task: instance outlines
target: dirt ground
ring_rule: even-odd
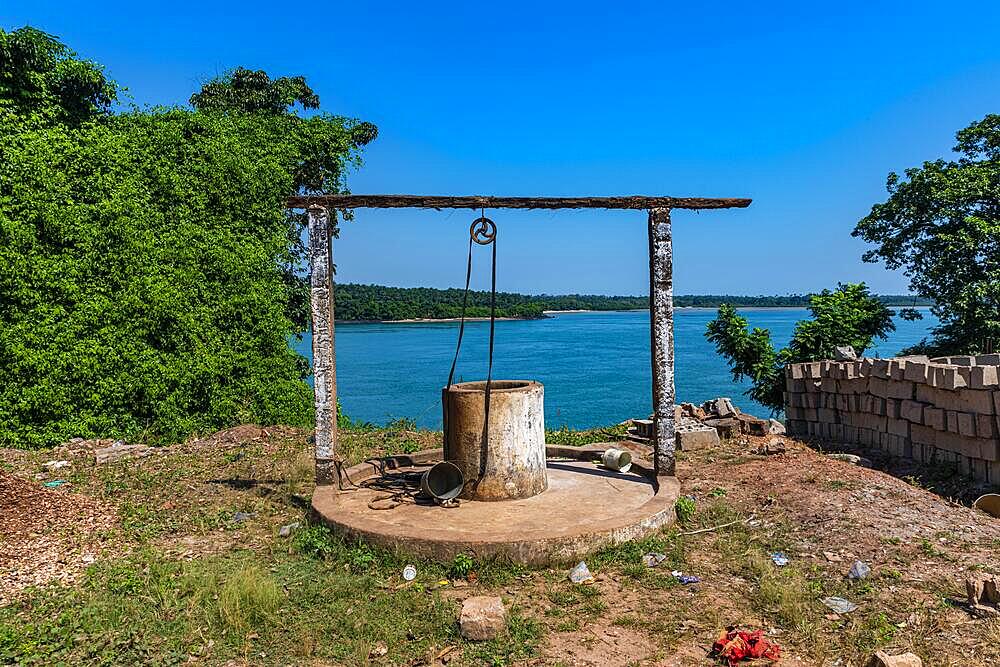
[[[844,596],[860,604],[858,613],[839,615],[825,608],[821,618],[795,617],[794,609],[781,609],[797,594],[794,581],[770,598],[751,589],[762,584],[759,577],[748,576],[759,564],[740,562],[753,548],[735,554],[718,543],[726,539],[710,531],[691,538],[686,571],[701,577],[702,583],[665,594],[682,598],[664,603],[662,594],[607,579],[597,582],[608,605],[599,617],[577,632],[550,635],[543,655],[553,662],[577,665],[706,665],[706,650],[721,627],[731,625],[763,630],[783,647],[783,663],[817,665],[864,664],[871,643],[852,615],[875,615],[878,644],[892,653],[912,651],[923,657],[925,665],[1000,665],[1000,625],[971,618],[964,608],[964,578],[977,572],[997,573],[1000,568],[1000,520],[921,488],[915,476],[906,481],[881,471],[830,458],[803,443],[783,437],[787,452],[768,456],[752,455],[768,438],[746,438],[724,443],[717,449],[683,455],[677,469],[683,493],[700,502],[714,495],[723,496],[739,515],[751,518],[736,528],[753,534],[739,548],[754,543],[778,545],[805,577],[806,595],[823,589],[809,585],[810,580],[843,581],[856,559],[869,564],[873,574],[861,587],[843,583]],[[633,631],[621,620],[634,614],[637,626],[661,609],[668,615],[679,607],[687,613],[674,614],[661,628],[681,638],[666,650],[653,634]],[[924,476],[946,487],[933,473],[904,461],[878,460],[875,464]],[[969,484],[950,479],[951,490],[962,492]],[[784,610],[786,628],[778,620]]]
[[[569,584],[565,569],[533,570],[496,589],[474,582],[438,592],[456,603],[467,595],[496,593],[519,614],[536,620],[542,632],[532,655],[514,662],[541,665],[712,665],[707,652],[721,628],[732,625],[761,630],[782,648],[782,664],[837,666],[862,665],[877,646],[891,653],[914,651],[929,665],[980,666],[1000,664],[1000,623],[972,618],[964,607],[964,580],[973,573],[1000,573],[1000,521],[923,488],[928,485],[961,496],[962,480],[940,481],[932,472],[894,461],[875,461],[885,467],[911,466],[907,479],[829,458],[813,446],[783,438],[787,450],[777,455],[754,455],[762,440],[727,441],[710,450],[680,454],[677,474],[696,514],[648,544],[608,551],[587,560],[598,579],[589,587]],[[169,558],[192,560],[233,549],[273,550],[276,526],[294,519],[304,520],[304,495],[285,492],[311,475],[307,433],[245,426],[134,460],[96,466],[83,454],[0,450],[0,569],[0,606],[24,595],[27,586],[56,582],[68,585],[96,559],[113,559],[129,549],[129,534],[143,532]],[[398,447],[401,436],[375,434],[353,451],[381,454]],[[667,561],[652,570],[638,563],[639,549],[652,546],[666,551]],[[820,601],[833,594],[858,604],[857,611],[837,615]],[[847,582],[846,575],[855,559],[868,563],[873,574],[859,583]],[[412,433],[403,437],[408,448],[432,446],[436,434]],[[233,526],[231,508],[253,506],[253,518]],[[669,573],[673,567],[700,578],[700,583],[681,585]],[[41,464],[63,454],[72,464],[49,472]],[[782,568],[770,561],[773,551],[782,551],[791,562]],[[467,655],[450,664],[483,663]],[[136,511],[138,496],[154,513]],[[50,489],[41,484],[58,479],[68,482]],[[107,532],[112,525],[119,528],[112,540]],[[288,659],[293,664],[329,664]]]

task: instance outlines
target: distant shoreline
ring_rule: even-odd
[[[506,319],[537,319],[565,314],[638,310],[649,311],[649,296],[616,296],[579,294],[557,295],[531,295],[514,293],[416,287],[408,288],[338,282],[336,286],[336,314],[344,321],[363,321],[377,323],[399,322],[404,323],[447,323],[458,321],[463,312],[475,318],[487,318],[492,311]],[[802,294],[745,296],[741,295],[709,294],[697,295],[673,294],[673,304],[678,313],[700,311],[688,310],[702,308],[716,309],[723,304],[729,304],[739,309],[760,308],[801,308],[810,306],[811,295]],[[908,307],[931,305],[918,297],[898,295],[872,295],[888,307]]]
[[[452,318],[415,318],[392,320],[336,320],[336,324],[409,324],[461,322],[462,318],[458,317]],[[538,317],[534,316],[507,316],[503,317],[496,317],[495,321],[520,321],[548,319],[547,316]],[[490,317],[466,317],[465,322],[476,322],[489,321]]]
[[[542,316],[512,316],[496,317],[495,321],[526,321],[548,319],[556,315],[595,313],[643,312],[647,309],[598,310],[594,309],[570,309],[566,310],[544,310]],[[335,324],[414,324],[453,323],[462,321],[460,317],[452,318],[413,318],[393,320],[347,320],[337,319]],[[739,311],[806,310],[806,306],[795,305],[785,306],[758,306],[749,305],[735,307]],[[712,311],[717,310],[715,306],[675,306],[674,311]],[[465,322],[478,322],[489,321],[490,317],[466,317]],[[914,307],[919,310],[927,310],[930,306],[919,305]],[[888,306],[892,308],[902,306]]]

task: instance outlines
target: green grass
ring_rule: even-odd
[[[589,444],[621,440],[627,436],[627,425],[622,424],[601,428],[585,430],[572,430],[565,426],[558,429],[546,430],[546,444],[555,445],[581,446]]]
[[[496,666],[506,666],[533,656],[542,634],[542,629],[538,622],[522,613],[516,606],[509,612],[507,632],[490,641],[468,645],[465,651],[466,658],[479,663]]]
[[[281,447],[254,442],[213,450],[164,454],[142,461],[73,471],[74,487],[119,508],[119,523],[110,532],[110,545],[76,585],[49,585],[0,610],[0,664],[227,664],[430,664],[442,648],[455,647],[449,665],[512,665],[537,660],[546,633],[580,632],[584,642],[591,628],[612,624],[639,632],[663,654],[681,643],[708,646],[716,629],[741,618],[759,618],[764,627],[781,627],[783,644],[810,660],[835,655],[857,665],[879,646],[914,644],[917,630],[897,627],[911,615],[911,598],[898,596],[908,559],[921,556],[946,559],[936,540],[883,539],[893,556],[865,581],[849,584],[835,566],[794,557],[803,551],[801,528],[787,524],[779,503],[767,503],[766,521],[748,523],[740,489],[720,479],[704,487],[712,491],[678,502],[676,525],[644,539],[601,549],[584,559],[599,581],[591,586],[571,584],[563,567],[533,570],[499,559],[482,559],[468,552],[438,563],[340,538],[303,518],[313,475],[311,451],[304,438]],[[341,445],[352,459],[439,446],[440,434],[417,430],[404,421],[386,429],[354,424],[342,432]],[[507,630],[494,641],[473,645],[457,632],[458,600],[468,594],[502,595],[510,613]],[[835,594],[859,603],[858,611],[831,621],[820,599]],[[559,431],[565,444],[608,440],[611,431],[598,429],[584,433]],[[672,569],[702,577],[702,584],[682,587],[671,574]],[[303,525],[288,539],[277,538],[277,527],[295,520]],[[792,554],[792,563],[779,569],[769,558],[774,550]],[[932,597],[939,601],[961,594],[945,581]],[[641,557],[648,552],[666,554],[659,567],[646,568]],[[417,580],[406,584],[400,574],[408,563],[417,567]],[[919,614],[930,619],[950,611],[942,603]],[[445,580],[474,582],[464,591],[453,591]],[[255,513],[254,519],[236,523],[235,511]],[[829,486],[818,476],[820,493]]]
[[[373,643],[383,641],[389,648],[388,661],[399,664],[436,646],[457,642],[454,606],[427,587],[440,572],[421,564],[415,585],[397,590],[383,585],[399,563],[386,553],[366,554],[349,545],[338,545],[322,559],[303,553],[279,554],[265,571],[248,551],[178,563],[149,549],[124,559],[92,566],[80,588],[52,587],[36,591],[20,604],[0,608],[0,661],[39,666],[60,662],[97,665],[158,663],[179,664],[196,655],[218,663],[252,654],[254,664],[287,664],[291,656],[298,660],[317,658],[344,664],[364,664]]]
[[[257,565],[245,565],[228,574],[218,593],[217,609],[222,625],[231,633],[242,634],[262,626],[269,621],[273,622],[276,612],[284,601],[284,596],[276,581]]]

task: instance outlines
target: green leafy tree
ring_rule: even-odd
[[[797,322],[789,346],[775,351],[769,330],[755,327],[750,330],[747,320],[738,314],[734,306],[725,304],[719,308],[717,317],[707,325],[706,338],[715,344],[717,352],[728,361],[735,383],[748,378],[751,385],[745,394],[775,412],[783,410],[784,365],[833,358],[835,346],[851,345],[859,355],[868,349],[876,338],[884,339],[894,328],[892,313],[878,298],[871,295],[864,283],[839,285],[835,291],[826,290],[809,298],[809,307],[812,318]]]
[[[925,162],[921,167],[906,169],[904,177],[892,172],[887,179],[888,199],[872,207],[871,213],[858,223],[852,234],[876,246],[863,255],[866,262],[884,262],[889,269],[904,269],[914,292],[933,301],[932,311],[941,322],[932,332],[932,338],[912,350],[935,354],[975,353],[993,350],[1000,339],[1000,115],[991,114],[957,132],[956,161],[937,160]]]
[[[68,72],[101,72],[99,67],[76,57],[52,37],[26,29],[0,34],[3,54],[21,54],[16,77],[5,75],[0,104],[0,445],[47,446],[71,437],[117,436],[169,441],[245,421],[309,425],[313,416],[307,362],[288,347],[289,337],[305,329],[307,293],[303,277],[302,221],[284,208],[284,198],[296,192],[334,192],[342,189],[345,170],[359,162],[359,148],[375,135],[371,125],[327,114],[298,117],[291,104],[250,108],[233,92],[228,105],[109,112],[118,89],[104,78],[105,91],[66,84]],[[209,84],[217,94],[231,79],[224,77]],[[319,104],[302,80],[298,93]]]
[[[105,77],[103,67],[91,61],[78,58],[75,53],[49,34],[30,27],[25,27],[11,32],[0,31],[0,106],[20,114],[39,114],[61,122],[77,124],[109,113],[110,105],[117,99],[119,90],[116,84]]]

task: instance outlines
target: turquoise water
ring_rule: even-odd
[[[496,322],[494,379],[535,379],[545,384],[546,427],[592,427],[648,415],[651,409],[648,311],[561,313],[546,319]],[[336,333],[338,388],[344,411],[353,418],[380,424],[397,417],[413,417],[421,427],[441,428],[440,389],[446,383],[458,331],[458,323],[416,323],[412,324],[338,323]],[[734,384],[725,364],[704,337],[706,325],[716,315],[713,309],[678,309],[675,314],[676,391],[678,400],[697,403],[719,396],[730,396],[741,409],[765,417],[768,411],[741,394],[747,387]],[[484,379],[487,365],[488,322],[469,322],[455,378],[466,381]],[[808,315],[804,309],[740,309],[752,326],[768,328],[777,347],[786,345],[796,322]],[[870,353],[888,357],[923,338],[935,320],[924,310],[924,320],[911,322],[896,319],[897,331]],[[304,356],[311,357],[309,336],[293,344]]]

